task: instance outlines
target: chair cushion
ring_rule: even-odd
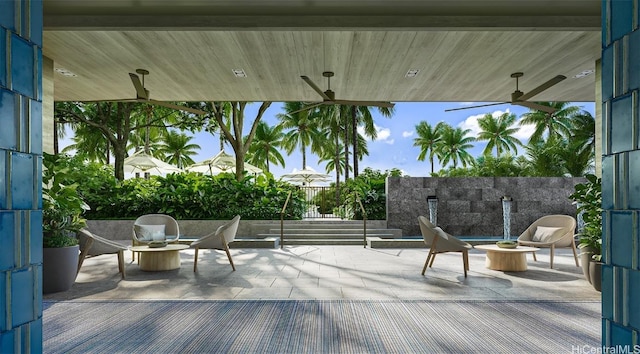
[[[163,224],[161,225],[134,225],[134,229],[136,233],[136,237],[140,240],[148,241],[157,240],[165,240],[165,225]]]
[[[551,227],[537,226],[536,230],[531,240],[535,242],[547,243],[554,239],[557,233],[562,232],[564,228],[558,227]]]

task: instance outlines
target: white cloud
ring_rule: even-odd
[[[390,139],[391,134],[391,130],[389,128],[385,128],[374,124],[374,128],[375,128],[377,133],[377,137],[376,141],[379,141],[390,145],[394,144],[394,139]],[[358,133],[364,136],[364,128],[362,127],[358,127]],[[370,141],[370,137],[366,137],[366,139]]]
[[[519,140],[525,144],[526,144],[533,133],[535,129],[535,125],[529,124],[524,125],[520,124],[521,120],[522,119],[519,119],[516,124],[520,129],[519,130],[515,135]]]
[[[469,129],[471,130],[469,134],[471,136],[477,136],[481,130],[478,123],[478,119],[483,117],[487,114],[479,114],[470,116],[460,123],[457,126],[463,129]],[[494,117],[498,117],[505,113],[511,113],[509,109],[504,110],[506,111],[497,110],[491,113],[490,114]]]
[[[481,129],[478,124],[478,119],[483,117],[486,114],[480,114],[478,115],[474,115],[467,118],[462,122],[458,124],[458,127],[465,129],[469,129],[472,131],[468,134],[471,136],[477,136]],[[534,125],[520,125],[521,119],[517,119],[514,126],[520,128],[514,136],[520,140],[523,144],[527,143],[531,135],[533,134],[535,127]],[[503,111],[498,110],[491,113],[493,117],[497,117],[505,113],[511,113],[509,109]]]
[[[414,131],[403,131],[402,133],[402,137],[405,138],[410,137],[414,135]]]

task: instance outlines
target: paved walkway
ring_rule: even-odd
[[[537,263],[528,255],[528,270],[524,272],[504,272],[485,269],[485,253],[476,249],[469,253],[470,271],[467,278],[463,276],[461,255],[456,253],[438,255],[432,268],[423,277],[420,273],[427,255],[427,249],[366,249],[360,246],[288,246],[283,249],[231,249],[237,271],[232,271],[225,254],[219,251],[200,250],[197,273],[193,272],[193,250],[181,251],[182,266],[178,270],[159,272],[145,272],[140,270],[137,264],[130,261],[130,251],[126,255],[127,279],[121,280],[117,270],[117,259],[115,255],[104,255],[86,259],[81,271],[72,289],[66,292],[45,295],[44,300],[99,299],[307,299],[330,300],[334,299],[455,300],[535,300],[600,301],[600,296],[584,278],[581,268],[575,266],[571,250],[567,249],[556,250],[553,270],[548,268],[549,254],[547,249],[539,250]]]

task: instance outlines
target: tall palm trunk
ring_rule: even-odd
[[[345,176],[344,180],[347,181],[349,178],[349,143],[349,125],[348,120],[344,119],[340,120],[345,122],[344,137],[344,141],[345,153],[344,151],[345,157]],[[344,110],[342,109],[341,108],[340,112],[341,116]]]
[[[335,140],[335,146],[334,163],[336,175],[336,189],[335,194],[336,202],[336,206],[340,205],[340,166],[339,162],[340,158],[340,151],[339,138],[337,134],[336,133]]]
[[[352,130],[353,158],[353,174],[354,178],[358,178],[358,151],[357,146],[358,144],[357,133],[356,106],[352,106],[351,115],[352,126]]]
[[[53,129],[53,151],[55,155],[58,155],[59,153],[59,148],[58,129],[58,124],[59,124],[54,118]]]

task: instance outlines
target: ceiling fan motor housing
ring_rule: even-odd
[[[329,97],[331,101],[334,101],[335,99],[335,92],[329,89],[329,90],[324,91],[324,92],[327,96],[328,97]]]
[[[511,94],[511,102],[518,101],[520,97],[525,93],[521,92],[523,91],[517,90]]]

